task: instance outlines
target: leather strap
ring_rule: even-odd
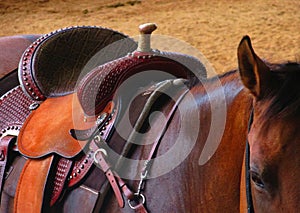
[[[15,136],[4,136],[4,137],[0,139],[0,195],[2,194],[2,190],[4,183],[5,173],[7,168],[7,164],[9,156],[9,151],[11,146],[15,141]]]
[[[140,198],[145,199],[144,195],[140,194],[140,191],[136,193],[133,193],[122,179],[118,175],[115,171],[112,173],[110,164],[105,156],[106,154],[105,147],[107,144],[103,139],[100,141],[95,141],[95,137],[91,142],[90,149],[95,151],[94,158],[95,156],[95,162],[100,165],[103,171],[107,173],[109,170],[109,175],[106,175],[112,187],[120,207],[124,206],[124,202],[121,193],[122,192],[129,202]],[[185,96],[189,90],[185,90],[184,92],[180,94],[176,101],[169,112],[165,121],[164,127],[157,138],[153,145],[148,158],[148,162],[154,157],[158,149],[161,140],[165,132],[168,127],[173,116],[178,106],[181,101]],[[144,205],[145,200],[132,207],[136,213],[147,213],[147,210]],[[143,168],[142,174],[148,171],[151,165],[149,163]],[[100,148],[98,148],[99,146],[100,144]]]
[[[171,119],[173,116],[178,106],[181,101],[185,96],[188,92],[188,90],[185,90],[176,100],[175,104],[172,107],[167,117],[163,126],[165,126],[164,127],[154,143],[152,147],[149,155],[146,162],[147,162],[143,169],[142,173],[145,177],[143,178],[146,178],[148,172],[149,172],[151,165],[151,161],[155,156],[160,144],[161,140],[164,135],[164,134],[170,123]],[[148,212],[144,205],[144,202],[142,202],[140,203],[134,207],[134,211],[137,213],[146,213]],[[144,195],[140,194],[142,189],[144,188],[139,188],[137,193],[134,194],[137,196],[143,195],[142,196]],[[141,179],[140,182],[140,186],[143,186],[143,179]],[[129,197],[128,200],[130,201]]]
[[[95,163],[100,166],[102,171],[103,171],[109,182],[116,196],[119,205],[122,209],[124,206],[124,201],[117,181],[112,170],[111,171],[111,166],[106,159],[107,154],[105,150],[101,148],[99,148],[97,144],[102,143],[104,140],[101,138],[108,138],[108,134],[109,134],[112,128],[116,118],[116,116],[112,116],[112,114],[116,113],[118,111],[118,107],[114,110],[113,111],[114,106],[110,107],[109,106],[109,110],[105,110],[106,118],[104,118],[100,126],[100,129],[98,126],[98,132],[104,128],[106,131],[101,136],[101,132],[100,132],[98,137],[96,136],[92,139],[90,145],[89,143],[89,148],[92,155],[93,153]],[[109,121],[108,123],[109,119],[111,119],[110,122]],[[106,125],[107,127],[104,126]]]
[[[161,140],[164,135],[164,134],[170,123],[171,119],[175,112],[178,106],[181,101],[185,96],[188,92],[188,90],[185,90],[177,99],[175,104],[174,104],[167,117],[165,121],[166,121],[164,125],[163,125],[164,127],[159,135],[159,136],[154,143],[151,150],[149,155],[147,159],[148,161],[152,160],[155,155],[158,148]],[[148,167],[149,163],[148,165],[145,165],[145,167]]]
[[[147,213],[147,211],[145,207],[141,202],[140,204],[138,204],[135,208],[135,212],[138,213]]]
[[[82,153],[75,159],[60,158],[56,167],[56,174],[54,178],[54,187],[52,193],[50,204],[51,207],[56,204],[56,203],[64,193],[62,192],[67,188],[71,188],[80,183],[90,170],[92,168],[93,162],[92,154],[89,152],[87,153]],[[94,122],[96,119],[96,123],[101,126],[96,126],[86,130],[79,130],[71,129],[70,133],[72,137],[78,140],[88,140],[92,135],[97,128],[101,127],[100,132],[103,138],[107,139],[110,133],[117,116],[108,116],[119,109],[114,107],[114,102],[109,102],[103,111],[98,117],[97,119],[93,118]]]
[[[46,186],[47,178],[51,167],[54,160],[54,155],[50,155],[49,157],[40,159],[33,159],[35,160],[28,159],[23,169],[19,180],[14,203],[14,212],[17,213],[24,213],[22,212],[31,213],[42,212],[44,193]]]
[[[245,175],[246,181],[245,179],[246,185],[246,190],[247,208],[247,213],[254,213],[254,209],[252,196],[251,189],[251,184],[250,165],[250,147],[249,142],[247,137],[246,141],[245,160]],[[248,127],[248,131],[249,133],[253,122],[254,112],[254,110],[252,109],[249,120]]]
[[[96,151],[94,154],[95,159],[94,159],[95,161],[101,168],[105,174],[113,190],[119,205],[122,209],[124,206],[124,202],[119,186],[115,176],[111,168],[111,166],[105,158],[106,153],[105,153],[104,149],[99,149],[96,148],[98,147],[93,147],[93,149],[97,149]],[[95,146],[95,144],[91,142],[91,146]]]

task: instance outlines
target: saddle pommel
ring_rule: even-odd
[[[153,56],[155,55],[140,53],[142,54],[133,54],[102,65],[89,72],[81,81],[77,89],[77,93],[78,99],[87,117],[95,117],[101,112],[109,101],[113,99],[120,85],[130,77],[139,73],[141,76],[144,71],[146,77],[149,72],[153,73],[152,75],[141,79],[146,85],[152,81],[160,81],[172,78],[183,78],[187,79],[191,77],[192,73],[183,65],[169,58],[160,56]],[[140,87],[141,82],[135,82],[130,85],[133,87]],[[158,71],[160,75],[156,74]]]
[[[89,117],[95,117],[101,112],[108,102],[112,100],[115,96],[119,87],[128,79],[134,75],[139,73],[139,77],[143,72],[143,77],[140,76],[139,82],[130,82],[131,88],[127,92],[135,92],[133,88],[138,88],[146,85],[152,82],[162,81],[168,79],[180,78],[189,79],[192,83],[196,78],[194,73],[200,73],[200,76],[206,76],[206,70],[202,63],[197,59],[184,54],[169,52],[165,52],[151,49],[150,41],[152,32],[158,28],[155,23],[147,23],[139,26],[140,36],[137,50],[128,54],[128,55],[102,65],[95,68],[86,75],[80,82],[77,88],[77,93],[78,99],[86,116]]]

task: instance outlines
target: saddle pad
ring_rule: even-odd
[[[85,141],[78,141],[70,136],[70,129],[74,129],[83,130],[88,129],[95,125],[95,120],[86,120],[83,112],[79,104],[76,94],[69,94],[71,95],[53,98],[49,98],[42,103],[37,109],[30,114],[20,131],[17,143],[19,151],[24,155],[31,158],[38,158],[52,153],[56,153],[63,157],[70,158],[74,156],[80,152],[86,143]]]

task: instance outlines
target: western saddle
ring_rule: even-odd
[[[132,39],[120,33],[110,29],[86,26],[65,28],[45,35],[39,38],[28,47],[21,58],[18,70],[18,77],[20,84],[11,89],[0,98],[0,179],[2,196],[0,211],[6,212],[13,208],[15,212],[38,212],[57,208],[66,210],[67,206],[62,207],[61,200],[74,199],[72,193],[66,198],[66,192],[80,190],[79,186],[89,181],[94,177],[90,188],[97,188],[98,195],[93,197],[90,201],[94,211],[101,208],[105,191],[111,188],[116,196],[120,207],[124,207],[123,194],[128,198],[130,207],[134,195],[126,184],[112,168],[111,164],[106,159],[107,151],[106,146],[116,146],[121,153],[127,142],[122,145],[113,145],[109,143],[116,125],[126,110],[128,103],[139,88],[144,87],[152,94],[158,87],[162,88],[161,84],[147,87],[152,82],[168,81],[163,85],[170,85],[170,79],[188,79],[191,84],[195,84],[199,76],[206,78],[206,70],[202,63],[194,57],[177,53],[166,52],[150,49],[150,36],[157,26],[153,24],[145,24],[140,26],[140,39],[138,44]],[[131,82],[126,93],[130,95],[124,98],[124,91],[119,91],[120,87],[131,79],[146,71],[151,71],[134,81],[134,86]],[[13,179],[18,179],[18,185],[10,190],[6,183]],[[13,162],[19,155],[23,159],[20,170]],[[137,204],[134,208],[138,212],[147,212],[143,205]],[[5,193],[15,197],[13,205],[8,202]],[[150,103],[150,94],[146,97],[144,104]],[[140,116],[134,119],[135,123],[139,123]],[[101,169],[94,169],[96,163]],[[142,110],[144,106],[139,106]]]

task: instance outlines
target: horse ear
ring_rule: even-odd
[[[241,79],[245,87],[249,89],[252,94],[257,98],[261,97],[265,91],[266,85],[269,82],[268,79],[270,75],[270,70],[266,64],[256,55],[252,47],[250,37],[248,36],[244,36],[240,43],[238,47],[238,63]]]

